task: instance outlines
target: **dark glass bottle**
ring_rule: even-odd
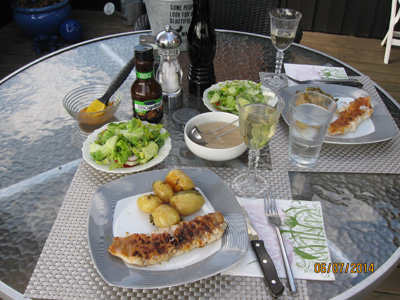
[[[148,45],[137,45],[134,49],[135,57],[136,79],[131,88],[131,95],[133,103],[133,114],[135,118],[152,123],[158,123],[163,117],[163,112],[162,89],[159,83],[154,79],[154,63],[153,48]]]
[[[211,21],[209,5],[209,0],[193,0],[193,14],[187,37],[188,52],[190,63],[188,75],[189,85],[189,93],[195,95],[201,96],[206,89],[216,82],[213,62],[216,50],[216,36],[214,28]]]

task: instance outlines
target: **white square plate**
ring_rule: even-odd
[[[206,169],[181,169],[192,179],[194,183],[206,196],[214,211],[218,211],[222,213],[228,226],[221,240],[221,246],[212,254],[187,266],[154,271],[146,268],[128,268],[121,259],[108,253],[108,249],[113,239],[113,217],[117,202],[123,199],[151,191],[153,182],[157,180],[164,180],[169,170],[156,170],[128,176],[106,184],[98,189],[92,198],[89,210],[88,225],[88,237],[90,254],[97,270],[102,278],[111,285],[128,288],[159,288],[175,286],[196,281],[220,273],[235,264],[244,257],[248,249],[249,240],[247,232],[247,228],[241,207],[232,191],[228,187],[214,172]],[[180,256],[190,255],[190,251]]]

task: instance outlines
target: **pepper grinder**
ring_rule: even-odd
[[[188,55],[190,60],[190,64],[188,72],[189,88],[189,93],[193,95],[202,96],[204,90],[208,88],[216,82],[213,62],[216,51],[216,35],[210,15],[209,0],[193,0],[193,14],[191,23],[188,32],[187,42],[188,50]]]
[[[158,52],[160,56],[160,64],[156,73],[156,78],[162,87],[163,100],[167,103],[168,108],[178,108],[182,107],[183,103],[182,88],[181,88],[183,72],[179,64],[178,57],[180,52],[178,48],[182,44],[182,39],[180,35],[177,31],[171,29],[170,25],[166,25],[165,30],[158,33],[156,37],[156,43],[159,49]]]

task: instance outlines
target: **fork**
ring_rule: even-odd
[[[286,75],[288,79],[298,84],[316,84],[321,83],[334,84],[348,86],[359,88],[363,88],[363,84],[356,80],[350,79],[328,79],[324,80],[324,79],[304,80],[298,80]]]
[[[287,255],[286,249],[284,244],[280,230],[281,220],[278,214],[274,192],[270,191],[268,198],[265,190],[264,192],[264,203],[265,213],[267,217],[269,223],[274,226],[276,231],[279,242],[284,263],[285,269],[288,279],[289,286],[291,293],[297,293],[297,290],[293,274],[290,265]]]

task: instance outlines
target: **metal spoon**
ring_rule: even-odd
[[[207,143],[203,138],[202,134],[214,134],[218,132],[220,130],[232,124],[237,123],[238,119],[210,132],[201,132],[198,128],[197,126],[193,126],[189,131],[188,135],[191,140],[196,143],[203,146],[207,144]],[[238,127],[235,127],[221,134],[211,138],[212,139],[217,139],[228,133],[232,132],[234,130],[238,129]]]

